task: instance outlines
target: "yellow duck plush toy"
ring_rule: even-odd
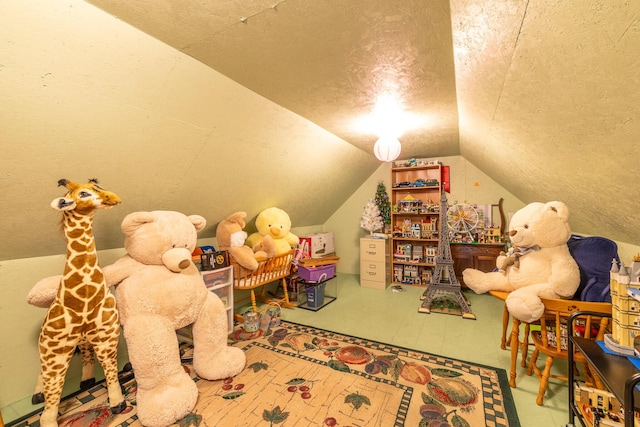
[[[296,247],[299,242],[299,237],[290,232],[291,226],[290,216],[283,210],[276,207],[270,207],[259,213],[256,219],[255,224],[258,231],[250,235],[244,243],[255,251],[261,250],[265,237],[270,236],[276,244],[276,253],[279,254],[285,253]]]

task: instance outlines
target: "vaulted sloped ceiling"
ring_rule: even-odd
[[[426,1],[422,0],[229,0],[225,1],[141,0],[118,2],[107,0],[88,0],[93,4],[218,71],[246,87],[313,122],[363,150],[371,152],[375,136],[355,129],[356,119],[371,113],[378,96],[389,91],[400,97],[408,111],[424,116],[423,128],[418,131],[408,132],[402,137],[403,157],[458,154],[458,127],[449,0]]]
[[[640,3],[628,0],[571,2],[566,1],[404,0],[239,0],[204,2],[189,0],[138,0],[123,2],[90,0],[93,4],[213,68],[245,86],[308,119],[363,150],[371,150],[372,136],[354,132],[351,120],[372,110],[376,96],[388,88],[399,93],[407,110],[427,117],[424,127],[403,136],[403,157],[462,155],[524,202],[562,200],[572,208],[572,229],[584,233],[598,234],[633,244],[640,242],[636,199],[640,192],[640,175],[637,164],[640,116]]]
[[[634,244],[640,243],[638,222],[640,109],[640,2],[633,0],[450,0],[59,0],[8,0],[0,3],[0,73],[2,145],[0,184],[4,199],[0,224],[0,233],[7,244],[0,249],[0,259],[59,254],[64,249],[48,201],[63,194],[53,188],[58,178],[81,180],[98,176],[107,188],[125,192],[126,205],[102,216],[95,233],[101,249],[123,246],[118,224],[128,211],[157,209],[185,209],[208,216],[211,223],[202,237],[214,236],[215,221],[236,210],[246,210],[252,216],[271,203],[286,206],[296,227],[322,225],[380,165],[371,152],[376,136],[353,127],[356,119],[371,112],[379,95],[392,91],[401,98],[405,110],[422,117],[421,126],[402,135],[402,158],[461,155],[523,202],[562,200],[570,206],[572,230]],[[193,77],[202,87],[184,80]],[[240,90],[229,79],[249,89]],[[279,174],[273,164],[287,171]]]

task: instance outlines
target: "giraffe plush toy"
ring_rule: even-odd
[[[57,427],[58,407],[69,362],[77,345],[84,342],[93,347],[96,357],[104,369],[111,413],[121,413],[126,406],[118,379],[117,352],[120,333],[120,327],[115,297],[109,290],[98,262],[92,226],[94,214],[100,209],[113,207],[122,201],[117,195],[102,188],[94,178],[84,185],[62,179],[57,184],[69,189],[65,196],[52,200],[51,207],[62,212],[64,233],[67,241],[66,264],[56,295],[43,322],[39,338],[39,348],[45,405],[40,421],[41,427]]]

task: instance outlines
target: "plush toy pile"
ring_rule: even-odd
[[[263,250],[267,237],[271,237],[274,241],[277,249],[277,254],[285,253],[296,247],[299,242],[299,237],[290,232],[291,228],[291,221],[289,215],[282,209],[275,207],[270,207],[260,212],[257,217],[255,223],[257,232],[251,234],[245,243],[255,251]]]
[[[577,264],[569,251],[567,243],[571,235],[569,224],[569,210],[563,202],[554,201],[546,203],[531,203],[515,213],[510,221],[509,234],[514,250],[497,258],[496,266],[501,270],[487,273],[474,269],[464,269],[463,274],[464,283],[476,293],[485,293],[492,290],[511,292],[505,301],[510,314],[524,322],[532,322],[540,318],[544,310],[544,306],[540,298],[572,298],[580,285],[580,272]]]
[[[207,225],[205,219],[197,215],[186,215],[171,211],[155,211],[130,213],[122,222],[127,254],[111,265],[103,268],[108,285],[116,285],[115,295],[129,355],[137,383],[137,416],[143,425],[149,427],[165,427],[189,414],[195,406],[199,389],[181,365],[178,343],[175,330],[191,324],[194,344],[193,367],[200,378],[214,380],[236,376],[244,367],[247,360],[243,351],[227,345],[227,318],[224,305],[216,295],[206,289],[200,273],[191,260],[191,254],[196,246],[197,233]]]
[[[259,250],[255,251],[250,247],[244,244],[248,234],[244,231],[246,212],[236,212],[220,222],[216,229],[216,239],[220,250],[227,250],[232,258],[242,267],[250,271],[256,270],[260,261],[273,257],[276,253],[277,249],[273,239],[270,235],[265,236]]]

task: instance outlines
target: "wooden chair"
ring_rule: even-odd
[[[265,260],[259,262],[258,268],[254,271],[250,271],[243,268],[232,259],[231,262],[233,266],[234,274],[234,282],[233,286],[234,290],[246,290],[250,291],[250,298],[253,311],[258,311],[257,306],[257,300],[267,303],[276,302],[282,307],[294,307],[295,305],[290,303],[287,290],[286,278],[290,275],[293,259],[294,252],[293,248],[291,251],[277,255],[272,258]],[[267,285],[279,280],[283,288],[284,296],[281,298],[271,298],[267,296]],[[261,295],[256,296],[255,290],[262,287]],[[236,320],[242,321],[242,316],[236,315]]]
[[[530,342],[529,339],[531,324],[536,325],[540,322],[529,323],[523,322],[511,317],[505,302],[503,310],[502,329],[501,342],[500,347],[504,350],[509,346],[511,354],[511,360],[509,382],[510,387],[516,388],[516,372],[518,356],[519,351],[521,354],[521,365],[523,368],[527,367],[527,359]],[[503,301],[505,301],[510,292],[498,291],[489,291],[491,295]],[[520,325],[523,324],[524,334],[520,338]],[[512,323],[511,332],[508,332],[509,322],[510,318]]]
[[[535,373],[541,383],[536,401],[537,405],[542,405],[550,377],[568,382],[568,376],[550,373],[555,359],[568,359],[567,343],[568,335],[567,321],[570,315],[578,311],[585,311],[605,314],[611,316],[612,303],[556,299],[543,299],[545,309],[540,321],[540,331],[531,331],[531,336],[535,349],[528,364],[527,375]],[[584,338],[601,340],[608,331],[609,317],[602,317],[591,315],[581,315],[576,321],[579,327],[575,328],[575,334]],[[602,389],[603,385],[597,374],[590,369],[581,353],[577,352],[573,356],[576,363],[582,366],[583,374],[588,385]],[[545,365],[542,371],[537,367],[536,363],[540,353],[546,356]]]

